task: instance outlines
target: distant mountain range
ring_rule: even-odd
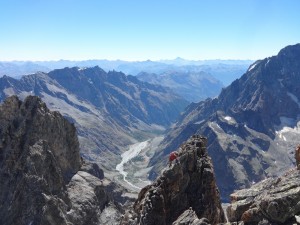
[[[188,103],[187,101],[173,93],[170,89],[140,81],[135,76],[127,76],[122,73],[113,71],[108,73],[98,67],[82,69],[75,67],[54,70],[48,73],[40,73],[24,76],[19,80],[6,76],[0,77],[0,102],[10,95],[18,95],[22,100],[28,95],[35,95],[40,96],[50,109],[59,111],[70,121],[74,123],[77,129],[82,151],[81,152],[84,157],[98,162],[110,170],[119,160],[120,154],[128,145],[140,140],[153,136],[153,133],[160,133],[173,122]]]
[[[189,138],[193,134],[200,134],[208,137],[208,151],[213,160],[218,185],[224,200],[228,200],[229,195],[233,190],[248,187],[253,183],[270,176],[278,175],[287,169],[293,167],[294,159],[294,149],[300,142],[299,136],[300,132],[300,44],[289,46],[281,50],[278,55],[257,61],[250,66],[247,71],[241,78],[234,81],[231,85],[224,89],[218,97],[189,105],[179,120],[167,134],[160,147],[161,151],[156,154],[149,166],[154,166],[151,176],[153,178],[159,174],[168,154]]]
[[[112,61],[106,60],[96,60],[74,61],[65,60],[53,61],[22,61],[0,62],[0,76],[6,75],[18,78],[25,74],[37,73],[37,71],[46,72],[56,69],[61,69],[65,67],[91,67],[98,66],[107,71],[115,70],[124,72],[125,74],[136,75],[142,72],[161,74],[166,72],[173,71],[184,73],[190,73],[205,72],[210,74],[220,81],[226,86],[230,84],[234,80],[240,77],[246,70],[253,61],[247,60],[198,60],[200,61],[186,60],[181,58],[177,58],[173,60],[151,61],[141,61],[131,62],[119,60]]]
[[[14,61],[12,62],[0,62],[0,76],[6,75],[11,76],[16,78],[20,78],[23,74],[24,75],[35,73],[38,71],[49,72],[50,70],[49,68],[38,64],[38,63],[22,61],[18,62],[19,61]]]
[[[162,85],[171,89],[176,93],[191,102],[198,102],[207,98],[212,97],[216,97],[220,93],[222,88],[223,88],[223,84],[218,80],[209,74],[205,72],[186,72],[168,71],[170,72],[165,72],[161,74],[151,74],[143,72],[138,74],[137,78],[143,81],[151,83],[156,84]]]

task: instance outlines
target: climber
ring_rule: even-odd
[[[172,164],[172,160],[173,162],[175,160],[177,163],[178,159],[177,161],[178,153],[175,151],[174,151],[170,153],[169,158],[169,166],[170,168]]]
[[[300,170],[300,146],[299,144],[296,148],[295,152],[296,166],[297,169]]]

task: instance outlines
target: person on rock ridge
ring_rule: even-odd
[[[173,162],[175,160],[177,163],[178,159],[177,161],[178,153],[175,151],[174,151],[170,153],[169,158],[169,166],[170,168],[172,164],[172,160]]]
[[[300,170],[300,143],[296,148],[295,152],[296,166],[297,169]]]

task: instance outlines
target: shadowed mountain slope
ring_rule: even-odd
[[[159,74],[139,73],[137,76],[139,79],[149,83],[158,84],[168,87],[176,93],[191,102],[198,102],[205,99],[209,97],[214,97],[218,96],[223,86],[222,83],[211,75],[203,71],[199,72],[186,72],[169,71]]]
[[[288,46],[280,51],[278,55],[261,60],[252,64],[244,75],[222,91],[218,98],[205,100],[199,103],[190,105],[173,128],[168,133],[160,147],[162,151],[155,156],[150,164],[154,166],[151,176],[152,178],[159,174],[166,156],[175,149],[191,135],[195,133],[202,134],[208,137],[208,151],[213,160],[217,180],[223,199],[228,201],[228,196],[233,190],[250,186],[252,182],[256,182],[269,176],[274,176],[291,167],[294,161],[293,155],[295,146],[299,143],[300,125],[300,44]]]

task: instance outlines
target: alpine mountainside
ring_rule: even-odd
[[[189,105],[184,113],[174,127],[170,130],[161,144],[162,151],[154,156],[150,164],[154,166],[151,175],[152,179],[159,174],[165,160],[165,156],[195,133],[202,134],[208,138],[208,152],[213,160],[218,185],[224,202],[229,199],[229,195],[233,190],[247,187],[256,182],[270,176],[278,175],[293,165],[294,159],[294,148],[299,143],[300,123],[300,47],[300,43],[292,46],[288,46],[280,51],[277,56],[270,57],[253,63],[242,77],[234,81],[231,85],[224,89],[218,97]]]
[[[160,132],[171,124],[177,117],[187,104],[187,102],[173,93],[169,90],[160,86],[139,81],[136,77],[126,75],[122,73],[113,71],[107,73],[98,67],[88,68],[82,69],[76,67],[56,70],[46,73],[40,73],[24,76],[19,80],[14,79],[7,76],[0,77],[0,98],[2,101],[8,96],[13,95],[17,95],[22,99],[28,95],[35,95],[40,96],[50,109],[59,111],[70,121],[74,123],[77,129],[83,157],[88,159],[96,161],[108,168],[113,168],[117,163],[120,152],[128,145],[139,140],[144,139],[153,133]]]
[[[37,96],[29,96],[22,102],[15,95],[6,99],[0,107],[0,198],[0,225],[21,225],[26,224],[37,225],[41,224],[45,225],[90,224],[115,224],[114,218],[120,218],[120,213],[109,191],[107,183],[104,179],[103,173],[96,164],[87,164],[81,159],[79,151],[79,144],[75,127],[57,112],[51,112]]]
[[[137,75],[138,79],[147,82],[155,84],[159,84],[169,88],[173,90],[177,94],[181,96],[191,102],[198,102],[205,99],[209,97],[215,97],[219,95],[223,86],[222,83],[215,78],[211,75],[207,73],[202,71],[198,72],[185,72],[170,71],[159,74],[151,74],[143,72]]]

